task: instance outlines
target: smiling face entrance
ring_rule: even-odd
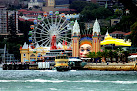
[[[89,54],[87,53],[92,52],[92,45],[88,44],[84,44],[80,46],[80,57],[86,57],[86,54]]]

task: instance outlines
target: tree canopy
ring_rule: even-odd
[[[75,1],[71,3],[69,7],[71,9],[76,9],[79,14],[86,6],[88,7],[89,5],[91,10],[91,6],[93,8],[97,8],[99,6],[96,4],[94,4],[90,2],[82,1]]]
[[[113,15],[113,12],[110,10],[106,8],[102,7],[97,8],[97,7],[90,6],[86,6],[81,13],[80,20],[86,22],[93,20],[97,19],[95,18],[100,19],[104,19],[108,17]]]

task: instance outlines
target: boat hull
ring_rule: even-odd
[[[69,67],[65,67],[59,66],[61,67],[56,67],[57,72],[58,71],[63,71],[61,72],[65,71],[69,71]]]

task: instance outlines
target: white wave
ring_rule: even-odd
[[[48,82],[57,83],[64,82],[64,80],[47,80],[39,79],[35,79],[33,80],[27,80],[24,82]]]
[[[25,82],[22,80],[0,80],[0,82]]]
[[[55,70],[37,70],[35,71],[44,72],[58,72]]]
[[[137,84],[137,81],[108,81],[94,80],[79,80],[75,81],[67,80],[52,80],[38,79],[34,79],[32,80],[0,80],[0,82],[35,82],[46,83],[50,82],[48,83],[60,83],[64,82],[73,83],[110,83],[123,84]]]
[[[58,90],[55,88],[48,88],[51,90]]]
[[[112,81],[112,83],[116,83],[125,84],[133,84],[137,83],[137,81]]]
[[[69,71],[75,72],[77,70],[71,70]]]

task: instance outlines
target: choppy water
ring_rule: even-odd
[[[73,70],[66,72],[58,72],[54,70],[20,70],[22,71],[16,70],[4,70],[0,69],[0,91],[50,91],[54,90],[59,91],[137,91],[137,72],[133,71],[92,71],[88,70],[80,71]]]

